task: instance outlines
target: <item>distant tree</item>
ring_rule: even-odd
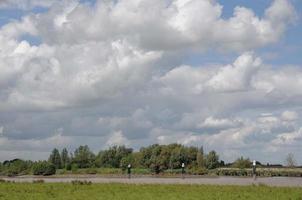
[[[197,164],[196,160],[197,158],[197,154],[199,150],[197,147],[190,146],[188,147],[184,147],[183,145],[183,147],[185,150],[185,157],[184,164],[185,162],[188,167],[196,166]]]
[[[153,144],[153,145],[146,147],[144,147],[140,149],[141,157],[140,164],[145,168],[150,168],[151,162],[151,158],[153,153],[153,149],[157,148],[160,145],[156,144]]]
[[[296,161],[294,157],[294,154],[293,153],[289,153],[286,157],[286,163],[288,167],[295,167],[296,165]]]
[[[124,157],[128,157],[133,151],[131,148],[127,148],[124,146],[115,146],[111,147],[107,150],[99,152],[98,159],[100,163],[99,165],[104,167],[108,167],[117,168],[121,167],[121,161]]]
[[[91,151],[87,145],[83,146],[81,146],[76,149],[74,153],[74,156],[72,162],[76,164],[79,168],[86,168],[93,167],[94,159],[95,161],[95,156],[93,152]]]
[[[197,162],[197,166],[200,168],[204,168],[205,167],[204,152],[203,147],[202,147],[198,150],[196,158]]]
[[[61,157],[58,149],[55,148],[50,155],[48,161],[53,164],[56,168],[56,169],[60,169],[62,168]]]
[[[132,167],[134,167],[134,158],[132,154],[129,154],[129,155],[122,158],[120,162],[120,167],[124,170],[126,170],[129,164],[131,164]]]
[[[210,151],[212,152],[209,152],[207,156],[206,155],[205,164],[207,169],[214,169],[218,167],[219,167],[219,157],[215,151]]]
[[[180,169],[183,162],[189,168],[194,166],[195,168],[197,165],[196,159],[197,161],[198,148],[194,147],[186,147],[182,145],[178,144],[161,145],[155,144],[150,146],[146,147],[140,149],[140,154],[141,162],[140,162],[143,167],[148,168],[152,171],[156,173],[159,173],[165,170],[170,169]]]
[[[241,156],[241,157],[236,160],[233,164],[233,167],[242,169],[246,168],[250,168],[251,166],[251,162],[249,158],[245,159]]]
[[[153,147],[150,159],[149,167],[151,170],[152,171],[156,173],[157,174],[161,172],[164,168],[160,159],[160,155],[162,150],[162,146],[158,145]]]
[[[65,148],[64,148],[61,153],[61,157],[62,165],[63,168],[67,168],[67,167],[70,162],[70,160],[67,149]]]

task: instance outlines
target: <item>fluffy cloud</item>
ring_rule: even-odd
[[[261,60],[260,58],[256,58],[252,55],[253,54],[249,52],[242,55],[231,65],[221,68],[222,69],[208,81],[208,85],[214,89],[220,91],[231,91],[229,92],[236,91],[245,90],[249,88],[250,87],[250,83],[253,76],[257,71],[259,67],[261,64]]]
[[[293,111],[285,111],[281,114],[283,115],[281,116],[283,120],[288,121],[294,121],[298,119],[298,115],[297,112]]]
[[[248,50],[256,47],[260,47],[277,41],[283,35],[287,24],[293,20],[295,16],[295,11],[292,5],[286,0],[275,0],[267,10],[262,18],[256,16],[252,10],[244,7],[235,7],[233,16],[228,19],[222,18],[222,6],[215,1],[209,0],[194,0],[186,1],[182,0],[164,1],[156,0],[151,3],[146,0],[121,0],[119,1],[98,1],[94,7],[74,1],[62,1],[54,4],[47,13],[34,16],[32,20],[34,21],[40,37],[47,43],[66,44],[84,43],[92,41],[111,41],[118,38],[128,40],[136,44],[141,48],[148,50],[165,50],[174,51],[191,49],[204,50],[210,48],[214,48],[224,50]]]
[[[110,137],[106,143],[108,146],[121,145],[128,145],[130,144],[127,138],[124,137],[121,131],[116,131],[118,132],[114,132]]]
[[[287,26],[296,16],[293,7],[287,0],[275,0],[262,17],[257,17],[251,9],[236,6],[233,16],[227,19],[222,17],[222,5],[213,0],[175,0],[171,1],[121,0],[119,1],[97,1],[95,5],[83,4],[77,1],[62,1],[51,3],[47,1],[42,6],[35,1],[28,1],[25,7],[44,6],[50,7],[47,12],[38,14],[29,14],[18,21],[13,21],[1,27],[0,32],[0,110],[1,127],[5,127],[5,134],[0,139],[0,152],[12,151],[11,155],[24,155],[21,151],[47,151],[56,146],[67,146],[72,148],[76,145],[88,143],[94,150],[117,144],[131,145],[136,148],[156,142],[163,143],[179,142],[188,145],[204,145],[207,149],[217,149],[225,159],[234,159],[241,152],[247,156],[265,155],[266,146],[281,146],[275,151],[282,151],[282,141],[299,143],[299,138],[301,123],[299,119],[301,112],[298,108],[302,99],[302,69],[294,66],[275,67],[264,63],[258,54],[249,50],[276,42],[284,33]],[[195,66],[182,62],[183,55],[194,52],[200,55],[205,51],[214,50],[229,52],[238,52],[239,56],[230,63],[202,64]],[[24,40],[24,34],[42,39],[41,44],[33,45],[30,41]]]

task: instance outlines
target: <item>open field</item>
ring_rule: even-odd
[[[107,184],[75,185],[68,183],[41,183],[37,184],[25,183],[0,183],[0,200],[33,200],[46,200],[50,199],[63,200],[93,200],[122,200],[142,200],[165,200],[186,199],[190,200],[199,199],[207,199],[205,200],[218,199],[230,200],[239,199],[253,199],[257,200],[262,199],[267,200],[283,199],[302,200],[302,188],[282,188],[263,186],[220,186],[198,185],[153,185],[117,184],[119,183]]]

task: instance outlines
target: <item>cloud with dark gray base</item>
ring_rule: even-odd
[[[216,149],[223,159],[230,161],[241,155],[262,161],[277,162],[282,161],[288,152],[296,153],[298,161],[302,161],[298,154],[302,149],[302,121],[300,121],[302,96],[302,67],[287,65],[276,67],[263,61],[262,55],[255,50],[280,42],[282,37],[286,37],[286,30],[298,19],[293,6],[288,0],[274,0],[261,17],[257,16],[252,9],[238,6],[234,9],[233,16],[226,18],[222,17],[223,6],[214,0],[188,0],[156,1],[142,0],[97,1],[93,4],[81,3],[75,0],[51,1],[39,1],[29,0],[22,4],[18,1],[0,1],[1,9],[12,7],[29,10],[37,6],[45,7],[48,11],[41,13],[28,13],[19,20],[14,20],[2,26],[0,32],[0,159],[19,157],[34,159],[42,159],[54,147],[60,148],[67,147],[72,149],[81,144],[89,144],[95,151],[116,144],[120,145],[124,144],[136,148],[155,143],[165,144],[175,142],[187,145],[203,145],[206,150]],[[193,65],[182,61],[187,54],[202,55],[214,50],[219,55],[237,54],[236,58],[230,63],[202,63]],[[41,43],[35,45],[23,39],[25,34],[41,39]]]

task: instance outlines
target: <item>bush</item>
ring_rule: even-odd
[[[93,183],[90,181],[83,180],[85,181],[78,180],[75,180],[71,181],[72,185],[90,185]]]
[[[49,164],[46,168],[44,174],[42,175],[46,176],[53,175],[56,173],[56,169],[55,165],[51,164]]]
[[[196,167],[194,167],[188,170],[188,174],[195,175],[205,175],[209,172],[204,168]]]
[[[302,177],[302,170],[296,169],[278,168],[279,169],[269,168],[257,168],[256,172],[257,176],[264,177],[269,177],[280,176],[287,177],[285,176],[292,177]],[[217,175],[224,176],[252,176],[252,169],[248,169],[230,168],[220,168],[210,171]]]
[[[40,179],[36,180],[33,180],[33,183],[36,184],[40,184],[46,182],[44,180]]]
[[[52,175],[56,173],[56,169],[54,165],[45,161],[41,162],[38,162],[34,164],[32,170],[34,175],[40,175],[47,176]]]
[[[27,161],[24,161],[19,159],[13,159],[15,160],[8,161],[7,160],[3,166],[1,166],[1,175],[13,176],[22,175],[28,174],[30,170],[31,166],[31,162]]]

